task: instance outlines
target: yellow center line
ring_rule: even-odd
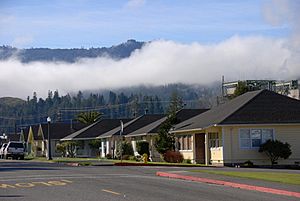
[[[104,192],[110,193],[116,195],[120,195],[120,193],[109,190],[103,189],[101,190]]]

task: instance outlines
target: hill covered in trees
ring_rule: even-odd
[[[19,49],[14,47],[6,46],[0,46],[0,60],[4,60],[8,59],[12,57],[17,58],[22,62],[25,63],[36,61],[44,61],[48,62],[53,61],[60,61],[73,63],[82,58],[93,58],[107,56],[115,59],[119,59],[126,58],[130,56],[132,52],[138,49],[141,49],[145,42],[139,42],[135,40],[129,40],[126,42],[115,46],[109,47],[85,48],[60,49],[41,48]]]
[[[152,114],[165,113],[167,108],[170,103],[170,96],[175,93],[182,98],[184,105],[181,107],[190,108],[208,108],[215,104],[215,99],[219,91],[217,86],[213,87],[196,86],[181,84],[171,84],[158,87],[148,87],[144,86],[120,89],[115,91],[89,92],[82,92],[80,91],[76,94],[72,94],[60,95],[58,91],[49,91],[47,98],[39,98],[38,94],[34,93],[25,100],[14,98],[0,98],[0,133],[6,132],[7,133],[19,131],[21,127],[31,124],[45,123],[47,116],[50,116],[54,122],[60,121],[65,122],[69,122],[76,119],[77,115],[82,112],[93,111],[97,111],[103,113],[103,118],[132,118],[147,113]]]

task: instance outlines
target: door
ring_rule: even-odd
[[[204,133],[202,134],[195,134],[195,147],[196,159],[196,163],[205,164],[205,135]]]

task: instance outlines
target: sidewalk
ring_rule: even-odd
[[[238,188],[263,192],[290,196],[300,198],[300,186],[298,185],[286,184],[277,182],[273,182],[261,180],[243,178],[226,176],[199,172],[179,171],[170,171],[166,172],[157,172],[156,175],[159,176],[177,179],[181,179],[186,180],[198,182],[215,184],[220,185],[229,186],[234,188]]]

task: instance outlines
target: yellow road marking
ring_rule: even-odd
[[[104,189],[101,190],[104,192],[110,193],[116,195],[120,195],[120,193],[108,190]]]
[[[0,182],[0,189],[15,188],[30,188],[38,186],[63,186],[68,184],[69,183],[73,183],[72,181],[68,180],[56,180],[52,181],[46,181],[48,182],[37,181],[25,183],[7,184],[1,184]]]

